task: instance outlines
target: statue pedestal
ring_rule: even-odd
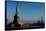
[[[21,27],[20,24],[16,24],[15,27]]]

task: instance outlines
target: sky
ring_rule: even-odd
[[[45,10],[45,6],[44,3],[32,2],[18,2],[18,16],[21,18],[19,19],[25,21],[29,23],[32,22],[36,22],[36,21],[41,19],[41,15],[44,19]],[[13,21],[15,13],[16,13],[16,8],[17,2],[13,1],[8,1],[7,4],[7,18],[9,21]]]

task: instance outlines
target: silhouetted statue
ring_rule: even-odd
[[[15,27],[20,27],[20,23],[19,25],[17,18],[18,19],[17,13],[18,14],[17,10],[18,10],[16,5],[16,13],[14,17],[14,21]]]
[[[16,14],[15,14],[14,18],[13,23],[10,24],[9,27],[13,27],[11,26],[16,27],[20,27],[20,23],[19,25],[17,18],[18,20],[18,14],[17,16],[18,12],[17,11],[18,11],[17,7],[19,6],[16,6]]]

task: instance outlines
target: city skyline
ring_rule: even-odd
[[[36,20],[40,20],[41,15],[44,19],[45,10],[45,6],[44,3],[40,3],[34,2],[36,3],[32,2],[19,2],[18,7],[18,15],[20,18],[21,19],[25,20],[29,20],[29,23],[31,19],[31,21]],[[10,1],[12,2],[8,1],[7,4],[7,19],[11,21],[11,19],[12,21],[16,12],[16,6],[17,2],[13,1],[14,2]],[[11,3],[12,3],[12,4],[11,5]]]

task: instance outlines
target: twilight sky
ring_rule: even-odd
[[[21,20],[27,21],[28,23],[32,22],[36,22],[36,21],[41,19],[41,15],[44,19],[44,13],[45,7],[44,3],[32,2],[18,2],[18,16],[19,16]],[[7,18],[10,22],[11,21],[14,19],[14,16],[16,12],[16,8],[17,2],[13,1],[8,1],[7,4]]]

